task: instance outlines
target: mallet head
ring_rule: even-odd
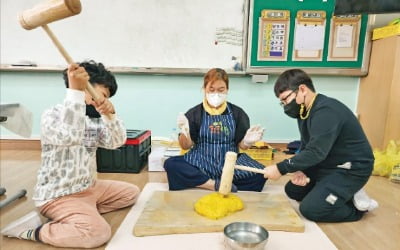
[[[82,8],[81,5],[80,0],[48,0],[41,3],[30,9],[23,11],[19,16],[19,21],[22,27],[28,30],[34,29],[34,28],[71,16],[75,15],[80,13]]]
[[[234,173],[234,169],[236,162],[237,158],[237,154],[234,152],[228,151],[225,156],[225,160],[222,172],[220,186],[218,192],[224,195],[228,195],[231,191],[233,178]]]

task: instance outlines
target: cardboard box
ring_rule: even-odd
[[[373,40],[375,40],[384,38],[397,35],[400,35],[400,23],[397,23],[399,24],[385,26],[380,28],[375,28],[373,31],[372,41]]]
[[[158,148],[153,148],[148,158],[148,171],[165,171],[164,166],[163,168],[164,162],[168,157],[165,157],[164,154],[166,150],[166,148],[164,147],[156,147]]]

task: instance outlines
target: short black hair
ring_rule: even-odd
[[[93,85],[102,85],[109,89],[110,95],[111,98],[116,92],[118,87],[114,76],[111,72],[106,69],[102,63],[97,63],[93,60],[88,60],[90,61],[84,61],[80,63],[79,62],[79,66],[84,67],[90,77],[89,82]],[[68,89],[69,86],[68,77],[67,73],[68,69],[63,70],[63,77],[65,84]]]
[[[289,69],[291,70],[287,70],[280,75],[276,81],[274,87],[274,91],[277,98],[280,94],[285,91],[290,90],[294,90],[298,89],[299,85],[303,84],[305,85],[314,92],[315,92],[315,88],[314,87],[311,79],[308,75],[307,73],[300,69]]]

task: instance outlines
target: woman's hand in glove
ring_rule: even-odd
[[[262,139],[263,137],[264,127],[263,129],[260,125],[256,125],[251,127],[247,130],[247,131],[245,136],[242,141],[243,141],[243,144],[248,147],[252,146],[254,143]]]
[[[180,132],[186,136],[187,138],[189,135],[189,122],[187,118],[184,113],[180,112],[178,115],[177,120],[177,125],[180,130]]]

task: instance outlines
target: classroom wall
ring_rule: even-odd
[[[127,128],[132,129],[148,129],[152,131],[152,136],[161,136],[170,137],[176,125],[176,117],[179,112],[184,112],[193,106],[201,102],[203,97],[202,85],[203,81],[202,76],[162,75],[150,75],[116,74],[119,87],[117,93],[111,100],[115,105],[117,112],[124,121]],[[265,127],[264,139],[269,142],[288,142],[299,138],[296,121],[286,116],[273,92],[273,85],[277,76],[270,76],[267,83],[253,83],[250,76],[231,76],[228,100],[233,103],[242,107],[249,115],[251,124],[260,124]],[[40,135],[40,115],[45,109],[62,101],[65,93],[65,89],[61,72],[11,72],[1,71],[0,76],[0,103],[20,103],[34,113],[32,138],[38,139]],[[344,103],[352,110],[356,111],[359,81],[359,77],[348,77],[314,76],[313,81],[318,92],[337,98]],[[0,129],[1,139],[23,139],[2,127]]]

